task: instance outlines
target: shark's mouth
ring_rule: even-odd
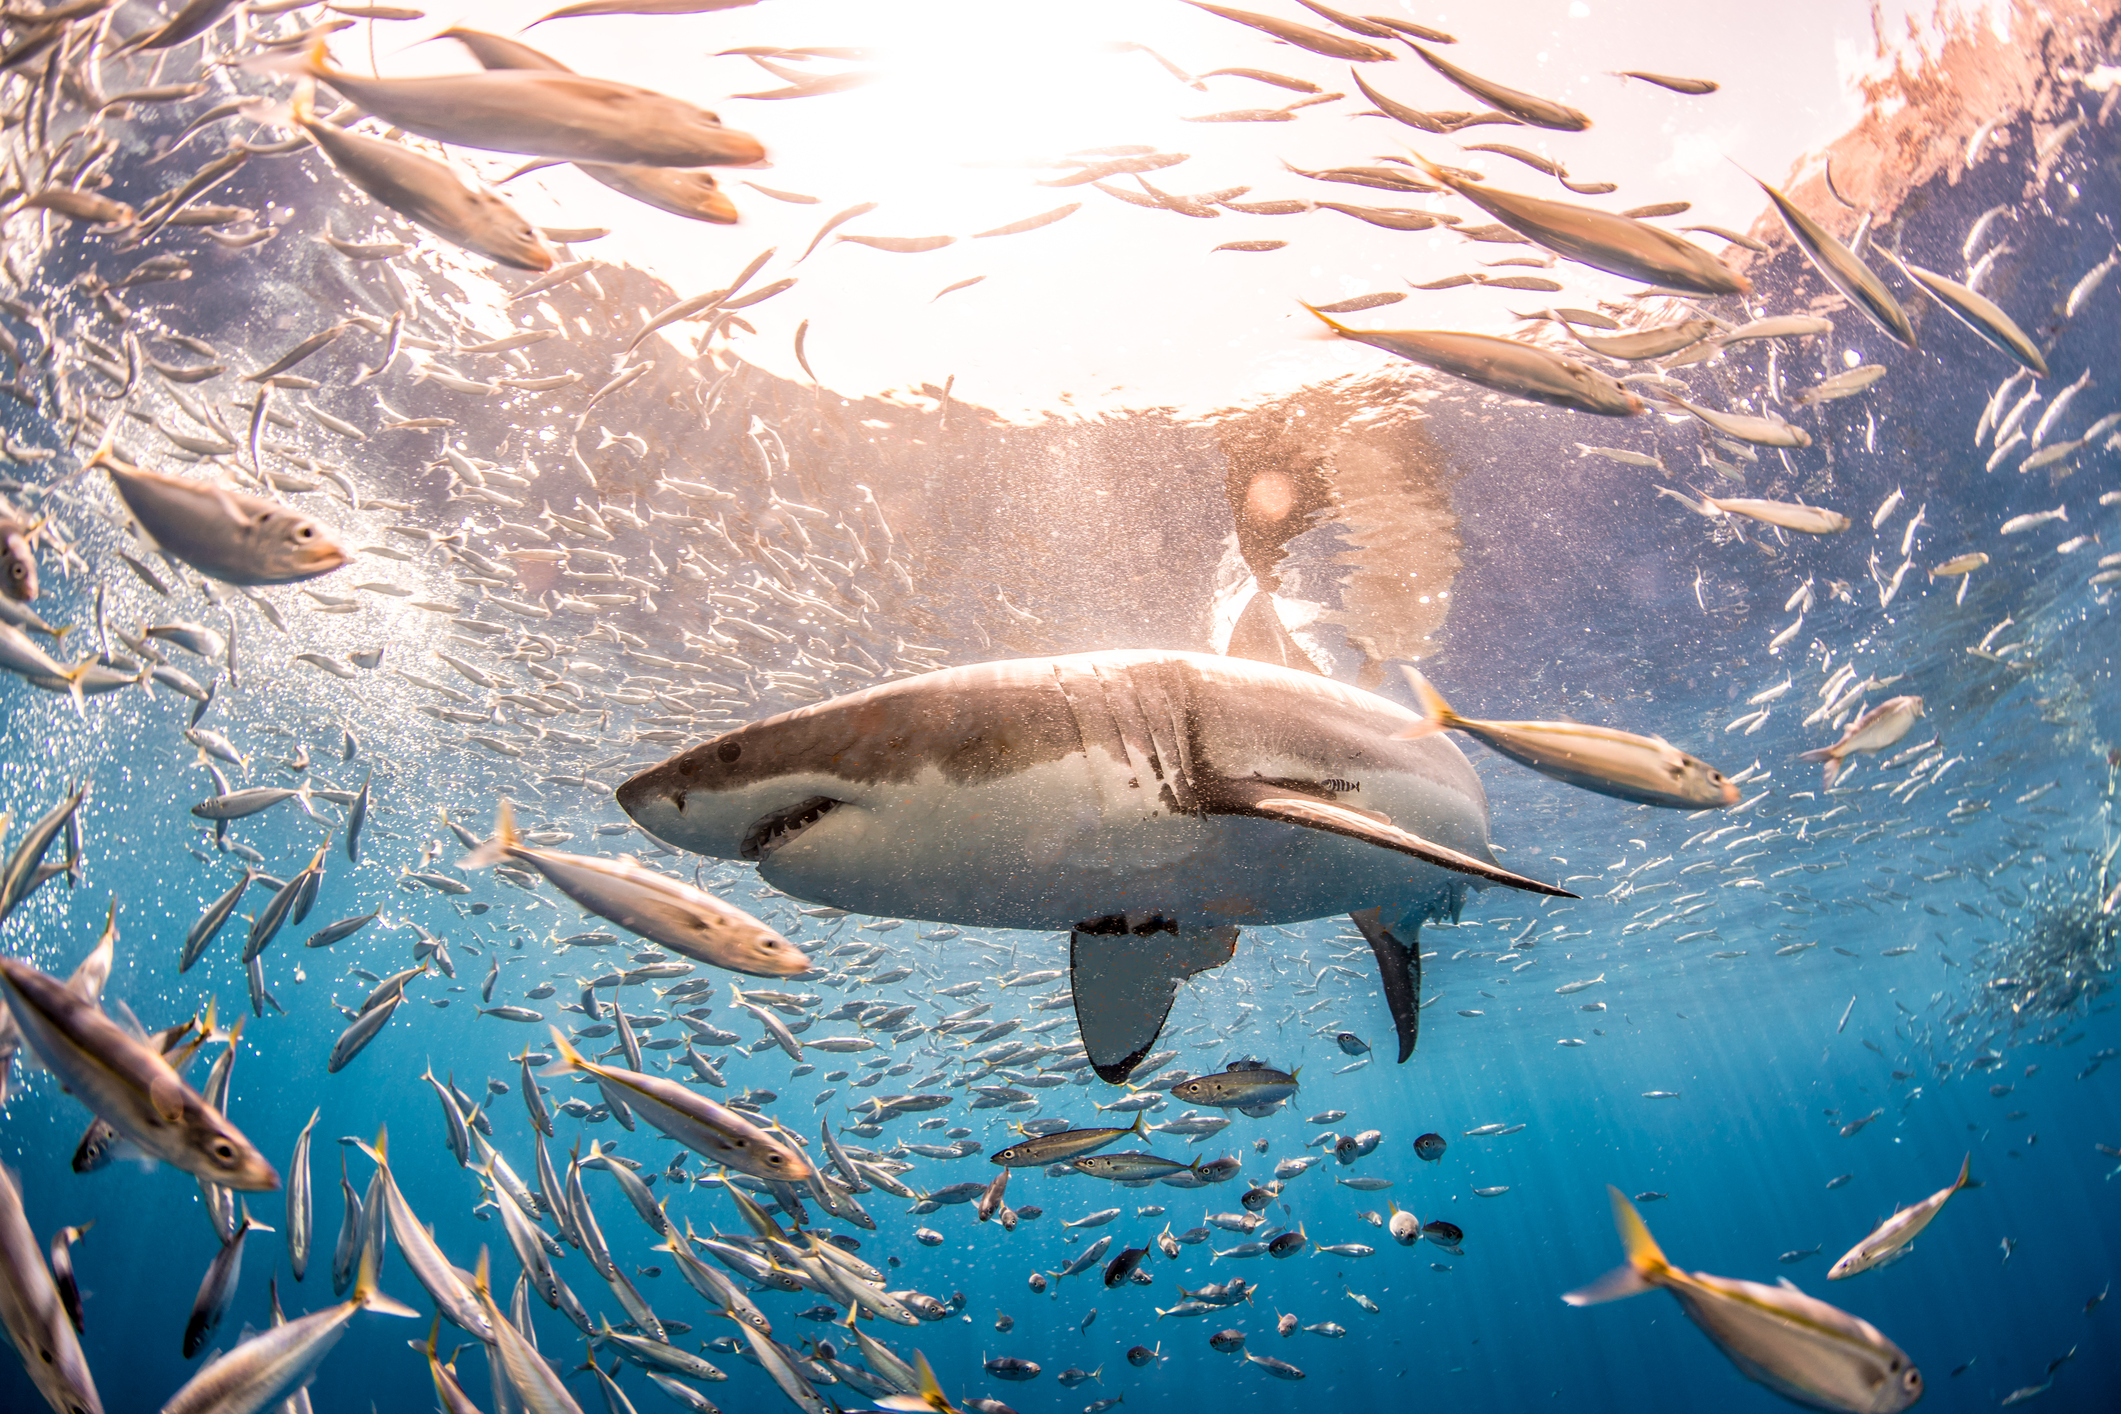
[[[801,834],[842,803],[829,797],[813,796],[762,817],[751,825],[740,846],[740,858],[759,863],[776,850]]]

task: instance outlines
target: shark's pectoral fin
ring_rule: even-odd
[[[1223,780],[1204,794],[1208,813],[1267,818],[1350,837],[1406,854],[1441,868],[1534,893],[1565,898],[1579,897],[1569,891],[1525,877],[1436,843],[1367,813],[1324,799],[1295,793],[1283,787],[1264,781]]]
[[[1239,930],[1233,926],[1181,933],[1166,919],[1131,920],[1116,916],[1082,923],[1071,933],[1071,986],[1082,1041],[1098,1076],[1112,1084],[1124,1080],[1154,1045],[1183,980],[1227,962],[1233,954]]]
[[[1349,917],[1371,945],[1379,970],[1382,988],[1391,1012],[1399,1042],[1399,1063],[1406,1063],[1416,1048],[1420,1017],[1421,963],[1417,925],[1413,936],[1404,941],[1382,922],[1380,909],[1372,908],[1353,912]]]

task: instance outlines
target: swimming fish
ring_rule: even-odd
[[[1985,341],[2014,358],[2036,377],[2048,377],[2049,367],[2031,338],[1998,306],[1968,286],[1888,253],[1888,258],[1910,278],[1933,296],[1946,310]]]
[[[144,470],[118,458],[109,437],[90,456],[87,466],[104,468],[133,518],[163,552],[224,583],[253,586],[293,583],[324,575],[348,563],[349,556],[323,525],[290,507],[236,490],[223,482],[188,479]]]
[[[1924,1388],[1921,1374],[1902,1350],[1869,1323],[1808,1296],[1786,1282],[1777,1287],[1679,1270],[1669,1263],[1632,1205],[1617,1189],[1609,1188],[1615,1219],[1627,1251],[1628,1263],[1591,1285],[1563,1296],[1568,1305],[1584,1306],[1625,1298],[1660,1286],[1672,1293],[1687,1314],[1747,1377],[1801,1404],[1853,1414],[1894,1414],[1919,1400]]]
[[[1714,81],[1665,75],[1640,71],[1616,71],[1616,76],[1626,79],[1633,78],[1688,96],[1702,96],[1719,91],[1720,85]]]
[[[1660,739],[1569,722],[1490,722],[1459,717],[1422,674],[1403,668],[1426,720],[1395,735],[1399,740],[1446,730],[1461,730],[1502,754],[1541,773],[1591,791],[1646,805],[1692,810],[1738,803],[1740,790],[1721,773]]]
[[[1529,125],[1558,131],[1581,132],[1592,126],[1592,120],[1584,113],[1567,105],[1514,89],[1480,77],[1446,61],[1419,45],[1410,43],[1409,47],[1442,77],[1474,98]]]
[[[1848,248],[1773,187],[1755,177],[1757,183],[1774,204],[1795,241],[1822,276],[1886,332],[1911,349],[1917,347],[1915,332],[1906,312],[1881,280]]]
[[[1326,57],[1363,63],[1395,60],[1397,56],[1391,51],[1325,31],[1266,15],[1206,3],[1202,0],[1186,0],[1192,5],[1209,13],[1262,31],[1289,44]]]
[[[404,79],[370,79],[332,67],[322,40],[303,53],[246,61],[251,68],[302,75],[325,83],[365,110],[409,132],[454,145],[575,161],[689,168],[758,162],[766,156],[764,145],[749,134],[723,127],[713,115],[688,102],[621,82],[551,70],[507,69]]]
[[[1835,511],[1801,504],[1749,498],[1718,498],[1703,496],[1698,506],[1684,497],[1659,487],[1703,515],[1737,514],[1785,529],[1816,535],[1836,534],[1846,530],[1850,523],[1846,517]]]
[[[1834,1264],[1828,1275],[1828,1280],[1841,1280],[1885,1263],[1923,1231],[1955,1193],[1969,1186],[1970,1154],[1962,1162],[1961,1170],[1953,1183],[1923,1200],[1895,1212]]]
[[[243,1134],[178,1075],[156,1047],[131,1035],[105,1015],[101,1008],[32,966],[0,956],[0,987],[17,1023],[40,1059],[55,1072],[71,1094],[139,1150],[229,1190],[270,1191],[280,1187],[279,1175]]]
[[[757,1126],[740,1113],[697,1094],[675,1081],[586,1060],[556,1028],[552,1033],[563,1068],[593,1075],[608,1092],[617,1092],[641,1119],[686,1147],[711,1160],[759,1178],[792,1183],[805,1181],[814,1171],[799,1150]]]
[[[1750,293],[1750,282],[1704,250],[1656,226],[1589,207],[1501,190],[1469,179],[1416,155],[1428,177],[1482,208],[1502,224],[1555,253],[1600,270],[1678,290],[1711,296]]]
[[[78,1337],[24,1210],[19,1178],[12,1169],[0,1164],[0,1323],[20,1353],[29,1379],[54,1410],[67,1414],[102,1414],[103,1407]]]
[[[1487,335],[1431,330],[1366,331],[1349,328],[1313,306],[1306,306],[1341,337],[1361,342],[1494,390],[1539,402],[1607,416],[1631,416],[1644,410],[1642,400],[1605,374],[1576,361],[1537,346]]]
[[[569,854],[529,846],[516,834],[511,803],[504,798],[499,804],[493,837],[465,858],[462,868],[483,869],[507,861],[530,865],[585,910],[688,958],[752,975],[779,978],[808,971],[810,961],[783,936],[755,918],[701,890],[643,868],[631,860]]]
[[[1924,711],[1923,699],[1918,696],[1897,696],[1870,709],[1848,725],[1840,740],[1827,747],[1801,753],[1798,759],[1825,762],[1825,784],[1830,788],[1842,773],[1845,757],[1858,752],[1872,754],[1900,741]]]

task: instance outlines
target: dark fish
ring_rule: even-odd
[[[1127,1281],[1139,1266],[1149,1250],[1148,1245],[1140,1247],[1124,1249],[1107,1265],[1102,1279],[1106,1288],[1113,1288]]]
[[[1423,1161],[1434,1162],[1440,1160],[1447,1148],[1446,1140],[1438,1133],[1431,1132],[1418,1136],[1413,1145],[1416,1155]]]

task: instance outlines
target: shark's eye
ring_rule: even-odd
[[[724,741],[716,747],[716,757],[722,764],[732,764],[740,758],[742,750],[741,744],[734,741]]]

